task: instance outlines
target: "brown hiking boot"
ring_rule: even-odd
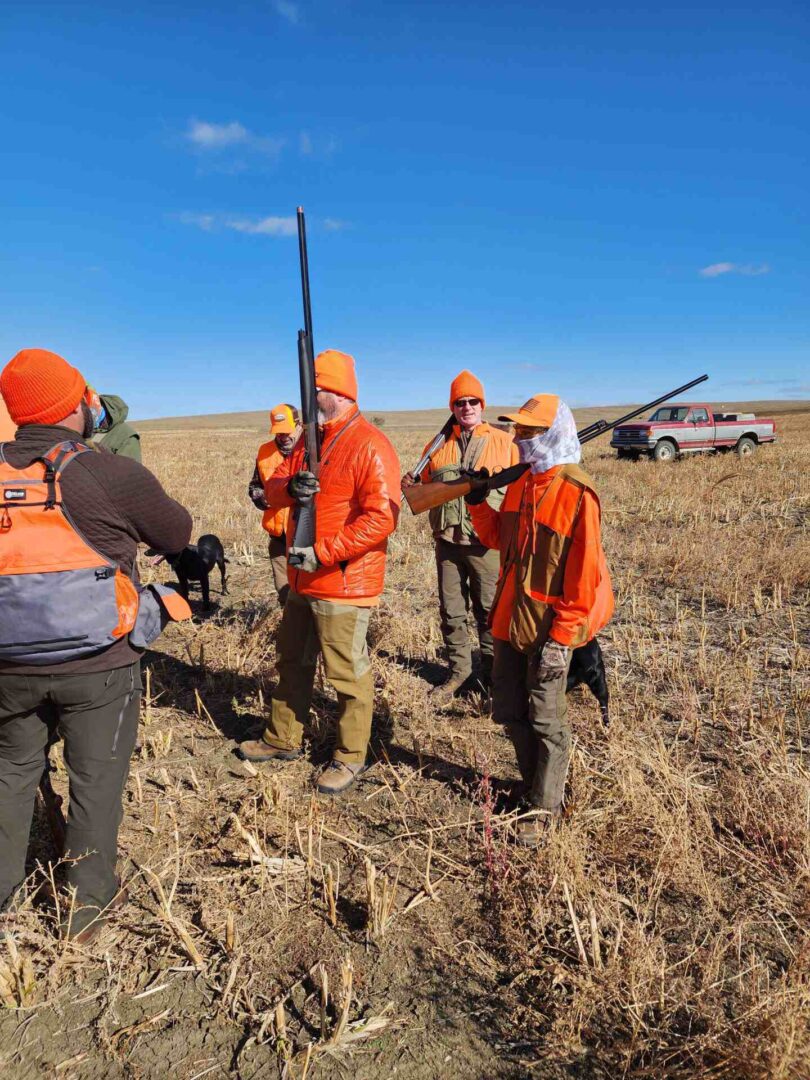
[[[317,791],[324,794],[335,795],[342,793],[352,785],[357,777],[366,770],[366,765],[361,763],[355,764],[334,760],[322,771],[317,784]]]
[[[261,738],[256,740],[250,740],[240,743],[237,749],[238,756],[243,760],[251,762],[260,763],[274,760],[279,761],[292,761],[297,759],[303,754],[300,748],[281,749],[272,747]]]
[[[517,844],[529,848],[536,848],[547,839],[554,825],[562,819],[562,805],[553,810],[532,807],[522,813],[517,821],[515,829],[515,839]]]
[[[443,708],[451,704],[458,692],[465,683],[469,676],[455,674],[451,674],[445,683],[433,688],[429,693],[431,703],[438,708]]]

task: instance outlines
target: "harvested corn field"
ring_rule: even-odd
[[[617,613],[602,637],[612,698],[609,730],[585,689],[571,695],[575,742],[564,823],[536,853],[515,848],[500,793],[516,775],[511,745],[493,725],[479,696],[436,713],[426,693],[443,673],[432,547],[426,521],[404,513],[390,544],[386,591],[370,634],[376,687],[374,765],[345,797],[331,801],[312,793],[313,772],[326,761],[336,702],[327,683],[318,684],[306,757],[287,765],[251,766],[233,756],[235,741],[260,730],[274,680],[274,631],[279,620],[259,514],[245,496],[260,431],[209,431],[191,446],[193,432],[144,432],[144,460],[195,516],[195,534],[215,532],[227,547],[230,594],[220,597],[213,577],[214,614],[172,627],[147,655],[140,735],[125,799],[121,867],[130,897],[89,950],[56,939],[52,909],[35,903],[38,867],[49,859],[48,825],[38,816],[32,846],[30,899],[0,949],[0,1070],[7,1077],[133,1078],[304,1077],[656,1077],[801,1078],[810,1073],[810,981],[807,727],[810,552],[807,533],[810,412],[792,412],[779,421],[780,442],[743,461],[730,454],[661,465],[616,460],[603,439],[588,446],[583,457],[603,496],[605,545],[617,595]],[[433,431],[391,431],[405,471]],[[143,565],[143,575],[171,573]],[[54,784],[66,794],[63,769]]]

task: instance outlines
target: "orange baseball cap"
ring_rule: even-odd
[[[292,434],[297,427],[299,415],[297,409],[287,403],[282,403],[273,407],[270,412],[270,432],[272,435],[287,434]]]
[[[19,426],[38,423],[46,425],[55,424],[72,414],[85,394],[86,382],[80,372],[59,355],[44,349],[26,349],[19,352],[8,362],[0,375],[0,390],[12,420]]]
[[[558,395],[552,394],[538,394],[531,398],[522,405],[518,411],[497,417],[499,421],[508,421],[521,426],[550,428],[554,421],[560,400]]]
[[[315,376],[316,386],[320,389],[336,393],[356,401],[358,396],[358,387],[355,369],[355,362],[352,356],[339,351],[329,349],[319,354],[315,359]]]

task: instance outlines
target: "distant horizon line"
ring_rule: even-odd
[[[127,418],[133,425],[210,419],[231,417],[242,418],[243,422],[268,414],[272,406],[268,404],[267,408],[234,410],[204,413],[174,414],[144,418]],[[704,398],[699,395],[688,395],[683,401],[705,402],[715,407],[721,406],[725,408],[751,406],[763,408],[790,406],[789,411],[799,411],[804,404],[810,409],[810,398],[756,398],[733,400]],[[430,408],[397,410],[378,408],[372,406],[366,407],[360,401],[360,409],[367,416],[379,416],[386,419],[396,417],[402,418],[409,416],[432,419],[434,415],[447,415],[449,408],[439,406]],[[573,412],[588,410],[629,410],[640,405],[638,401],[612,404],[576,405],[571,406]],[[487,405],[484,419],[496,420],[498,411],[519,408],[519,403]],[[397,426],[423,426],[419,423],[401,424]]]

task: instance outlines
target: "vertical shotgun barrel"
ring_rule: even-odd
[[[303,433],[305,448],[305,463],[307,470],[318,476],[320,459],[320,437],[318,425],[317,394],[316,390],[308,261],[305,220],[303,208],[299,206],[297,213],[299,252],[304,318],[304,329],[298,331],[298,355]],[[316,519],[315,496],[310,502],[297,508],[293,545],[300,548],[313,546],[316,538]],[[290,565],[297,565],[301,560],[296,556],[289,556]]]

